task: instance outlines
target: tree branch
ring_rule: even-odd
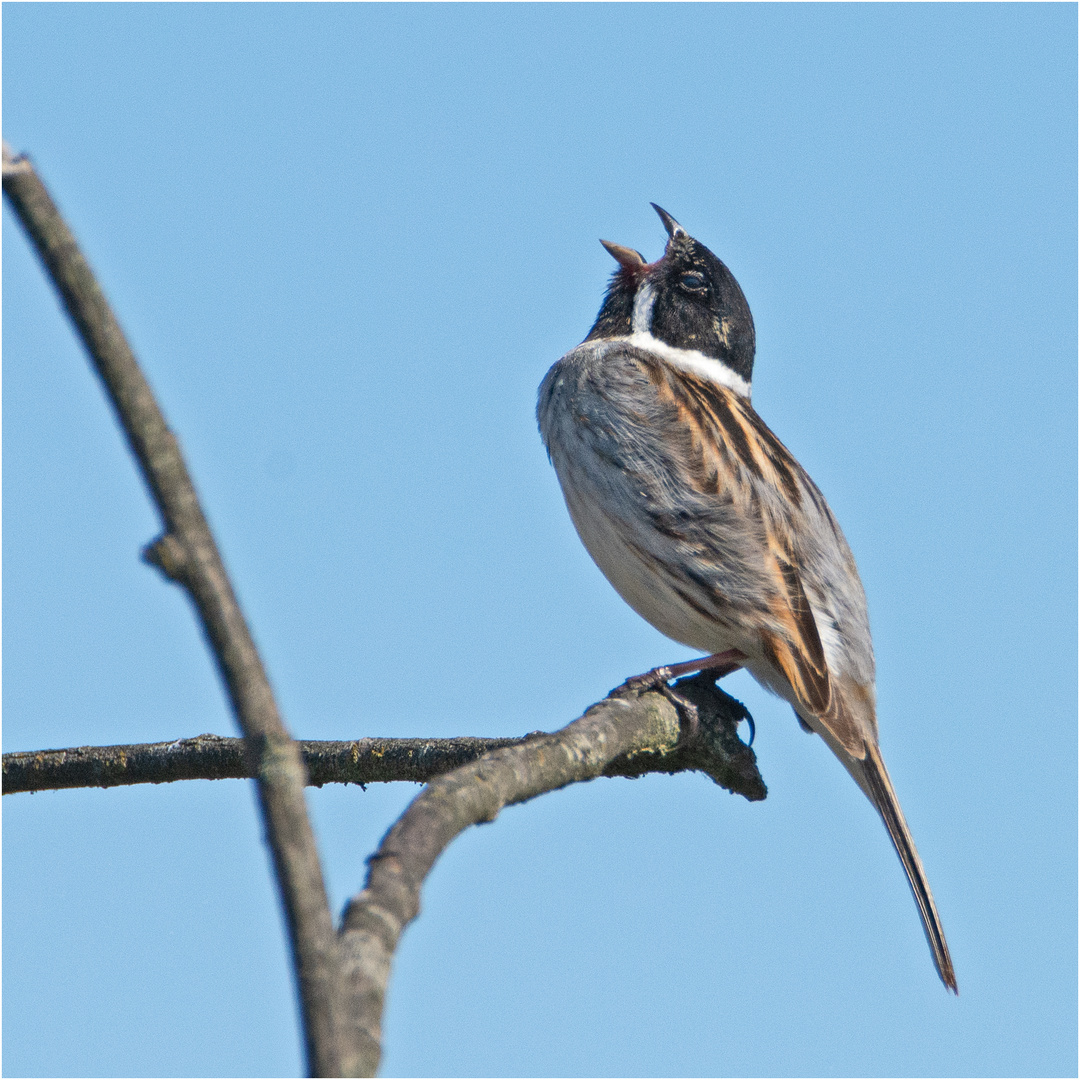
[[[196,779],[211,780],[253,778],[241,739],[208,734],[165,742],[4,753],[3,758],[3,794],[82,788],[164,783]],[[539,732],[520,738],[489,738],[465,737],[438,739],[411,738],[297,742],[312,786],[336,783],[361,785],[401,781],[424,783],[472,762],[493,750],[526,745],[545,735]],[[675,772],[694,768],[712,775],[717,782],[752,800],[763,797],[764,788],[753,765],[753,758],[736,736],[716,747],[697,741],[664,753],[645,753],[615,759],[602,771],[604,776],[633,778],[652,772]],[[741,707],[732,699],[729,712],[737,719]],[[717,733],[730,737],[729,728]]]
[[[209,734],[167,742],[7,753],[3,755],[3,794],[63,789],[161,783],[197,779],[209,780],[251,778],[255,775],[247,762],[243,740]],[[469,762],[494,749],[525,741],[511,738],[491,739],[465,737],[452,739],[362,739],[350,741],[302,741],[297,743],[307,770],[307,783],[314,786],[330,783],[368,784],[377,782],[408,781],[422,783]]]
[[[418,915],[420,888],[441,852],[470,824],[493,821],[503,807],[626,767],[672,772],[682,768],[703,769],[719,783],[754,800],[766,797],[752,751],[735,734],[740,720],[749,718],[742,706],[714,686],[706,673],[675,684],[679,694],[695,703],[697,716],[689,735],[680,742],[680,715],[668,697],[656,691],[633,697],[618,690],[559,732],[502,748],[429,783],[391,828],[370,860],[366,888],[347,905],[340,935],[349,990],[355,1003],[347,1014],[358,1027],[350,1042],[361,1046],[355,1075],[374,1076],[381,1055],[381,1020],[392,958],[404,928]]]
[[[309,1069],[319,1076],[342,1076],[343,1049],[340,1045],[335,1007],[340,969],[333,926],[317,851],[304,800],[305,771],[300,754],[284,726],[260,658],[237,601],[181,453],[120,326],[75,239],[27,157],[14,155],[3,145],[3,189],[41,259],[99,375],[164,524],[164,535],[146,550],[145,558],[182,586],[192,600],[244,737],[252,774],[257,776],[260,802],[287,921],[300,994]]]

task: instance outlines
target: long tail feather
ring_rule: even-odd
[[[905,871],[922,919],[924,930],[940,977],[947,988],[958,994],[956,978],[941,922],[926,875],[881,755],[876,746],[868,745],[865,759],[861,764],[866,790],[883,820]]]

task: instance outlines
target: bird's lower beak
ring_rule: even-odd
[[[599,241],[624,270],[632,272],[646,265],[644,257],[638,251],[604,240]]]

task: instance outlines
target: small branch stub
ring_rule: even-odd
[[[170,533],[165,533],[142,550],[142,558],[144,562],[157,568],[169,580],[181,585],[186,585],[189,561],[183,545],[177,537]]]
[[[2,174],[4,178],[32,171],[32,165],[28,158],[13,151],[5,140],[2,145]]]

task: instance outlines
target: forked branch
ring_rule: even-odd
[[[301,1000],[309,1070],[319,1076],[371,1076],[379,1066],[383,1002],[393,954],[404,928],[418,913],[421,886],[441,852],[468,825],[493,820],[503,807],[597,776],[638,776],[648,772],[704,771],[721,785],[752,800],[766,797],[753,753],[737,736],[747,711],[702,674],[675,684],[682,698],[656,691],[638,694],[620,688],[560,732],[514,740],[363,740],[341,743],[294,743],[288,734],[178,447],[115,317],[71,233],[27,158],[12,156],[4,146],[3,188],[38,252],[93,361],[162,518],[165,531],[143,554],[191,597],[245,738],[243,742],[212,736],[143,746],[95,747],[4,755],[4,792],[238,776],[255,777],[289,929]],[[366,888],[348,905],[340,932],[335,933],[303,793],[305,783],[394,781],[430,781],[386,836],[371,860]]]

